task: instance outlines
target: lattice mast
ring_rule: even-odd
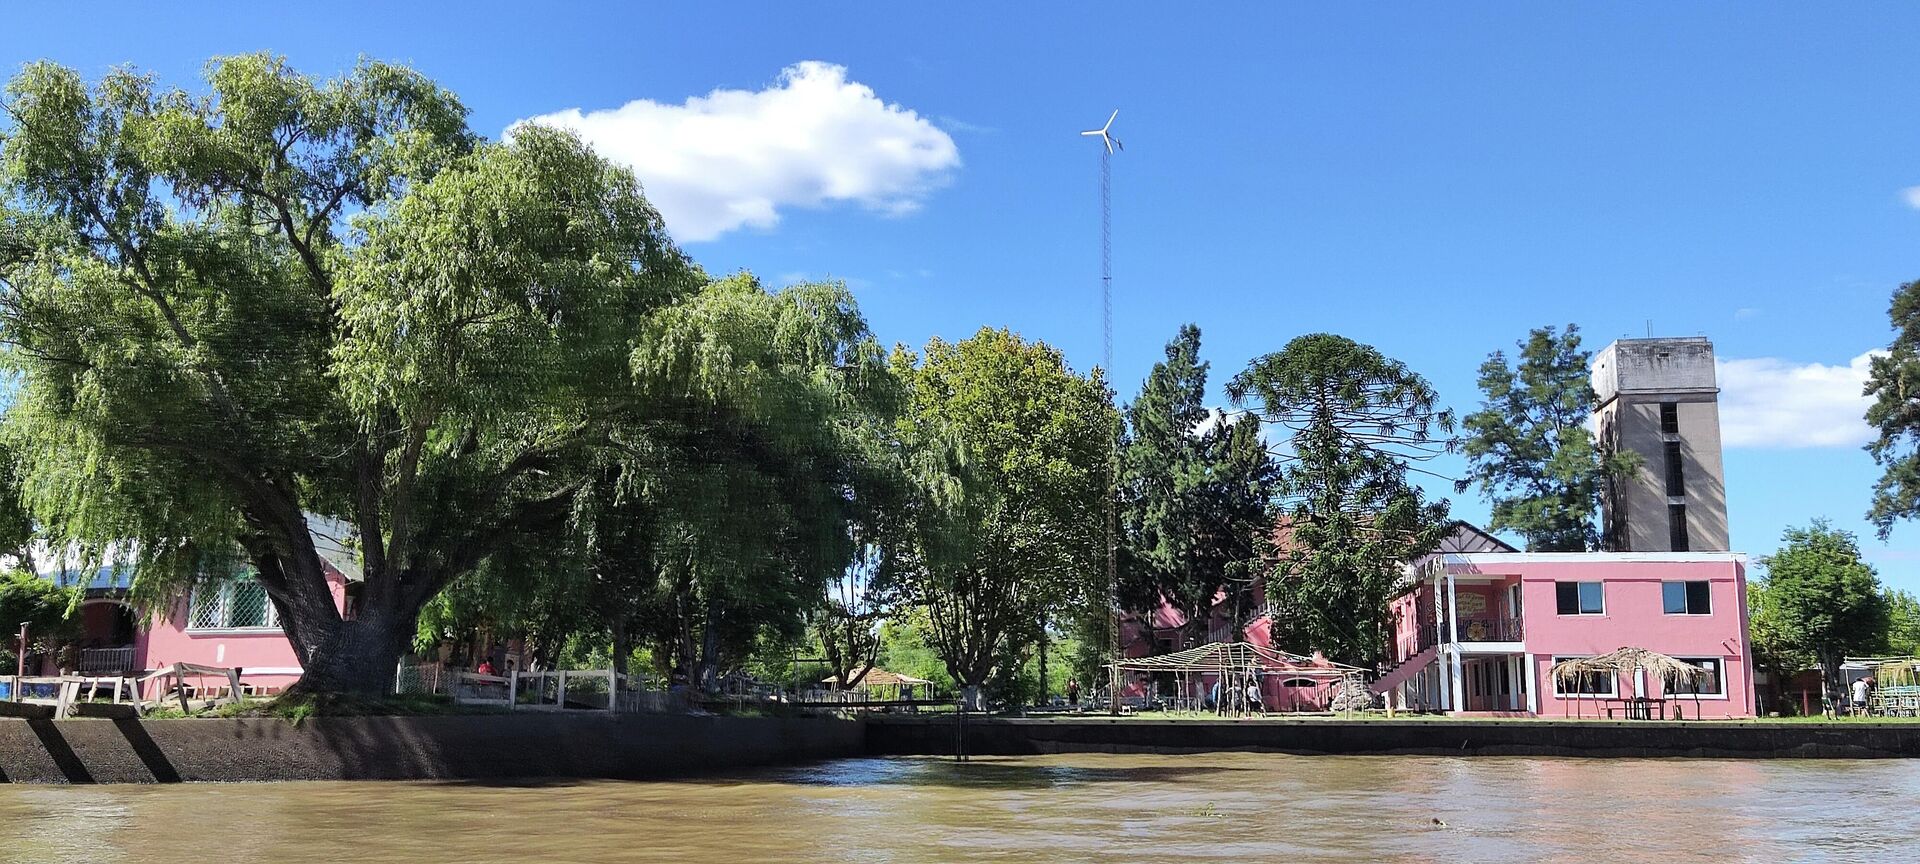
[[[1111,156],[1123,147],[1118,139],[1112,136],[1111,127],[1118,113],[1116,108],[1101,128],[1081,132],[1082,137],[1097,137],[1103,145],[1100,154],[1101,262],[1103,358],[1102,368],[1110,383],[1113,373],[1111,240]],[[1109,607],[1109,663],[1116,664],[1121,660],[1120,622],[1121,612],[1118,595],[1117,572],[1117,478],[1118,470],[1117,434],[1110,434],[1105,509],[1107,599]],[[1109,688],[1109,712],[1118,715],[1121,675],[1118,665],[1110,665]]]

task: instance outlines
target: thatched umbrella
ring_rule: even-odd
[[[1657,676],[1663,681],[1671,680],[1679,684],[1691,684],[1707,672],[1700,667],[1652,650],[1628,646],[1603,655],[1565,660],[1553,665],[1550,672],[1562,685],[1577,681],[1584,675],[1599,673],[1633,673],[1644,670]]]

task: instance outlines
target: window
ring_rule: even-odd
[[[1677,402],[1661,402],[1660,407],[1660,422],[1661,432],[1671,434],[1678,434]]]
[[[1689,543],[1686,512],[1686,505],[1682,503],[1669,504],[1670,550],[1677,552],[1684,552],[1689,550]]]
[[[201,582],[193,590],[190,602],[188,630],[239,629],[274,629],[279,627],[276,610],[269,601],[264,587],[251,578]]]
[[[1680,442],[1670,441],[1664,443],[1665,459],[1665,486],[1667,496],[1672,497],[1684,496],[1684,462]]]
[[[1713,657],[1676,657],[1676,659],[1702,669],[1704,674],[1696,676],[1691,682],[1683,683],[1677,682],[1673,676],[1667,676],[1663,682],[1663,692],[1668,695],[1726,696],[1722,659]]]
[[[1556,582],[1557,613],[1561,615],[1604,615],[1604,600],[1602,582]]]
[[[1610,671],[1595,671],[1581,674],[1572,680],[1564,680],[1558,675],[1551,675],[1554,695],[1562,697],[1573,696],[1611,697],[1617,696],[1618,675]],[[1552,661],[1556,665],[1564,661],[1583,658],[1575,657],[1555,656]]]
[[[1711,615],[1711,592],[1710,583],[1706,581],[1687,581],[1683,582],[1662,582],[1663,613],[1673,615]]]

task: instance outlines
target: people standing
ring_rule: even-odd
[[[1077,708],[1080,697],[1080,686],[1075,678],[1070,678],[1066,686],[1066,694],[1068,705]]]
[[[1856,679],[1852,685],[1852,713],[1856,715],[1866,715],[1870,689],[1869,676]]]

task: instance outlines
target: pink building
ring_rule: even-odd
[[[276,692],[295,682],[304,670],[284,632],[262,586],[248,576],[201,582],[186,595],[148,617],[138,614],[127,600],[133,574],[129,568],[108,566],[89,573],[59,570],[46,576],[61,585],[77,585],[84,579],[86,596],[81,607],[82,637],[69,650],[39,658],[39,674],[139,675],[180,663],[240,669],[243,683],[267,692]],[[347,533],[341,523],[309,515],[313,538],[337,609],[349,615],[351,588],[362,579],[356,556],[340,538]]]
[[[249,577],[198,584],[188,597],[177,600],[137,632],[133,641],[135,668],[151,671],[178,663],[239,668],[242,682],[266,692],[278,692],[296,681],[303,674],[302,664],[280,625],[276,613],[263,588]],[[349,579],[329,561],[324,569],[337,608],[345,610]]]
[[[1394,665],[1373,687],[1405,709],[1546,716],[1603,716],[1624,711],[1627,699],[1654,699],[1667,716],[1719,718],[1754,716],[1753,671],[1748,640],[1744,554],[1721,552],[1526,553],[1502,550],[1434,553],[1409,567],[1409,588],[1391,604],[1395,624]],[[1644,672],[1591,676],[1580,681],[1558,682],[1549,670],[1558,661],[1607,653],[1623,647],[1647,648],[1698,666],[1708,673],[1690,684],[1650,679]]]

